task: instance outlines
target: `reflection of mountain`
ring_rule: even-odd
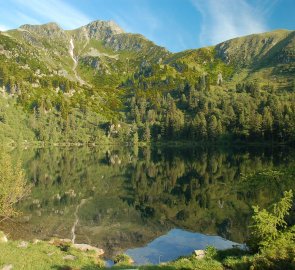
[[[242,180],[240,175],[247,175],[262,170],[274,168],[279,165],[287,164],[292,158],[288,155],[284,155],[279,151],[272,153],[263,149],[259,152],[250,151],[240,151],[232,152],[216,150],[182,149],[182,151],[167,149],[159,153],[147,154],[136,162],[131,170],[130,196],[132,205],[141,212],[142,217],[161,221],[162,224],[172,224],[177,227],[210,234],[216,234],[240,243],[244,240],[251,213],[251,206],[257,204],[265,206],[281,196],[283,190],[290,188],[294,183],[286,181],[269,183],[249,183]],[[271,188],[272,184],[276,188]],[[253,188],[255,186],[260,188]]]
[[[74,214],[78,205],[85,199],[78,212],[79,221],[76,228],[77,242],[86,242],[106,249],[108,254],[120,250],[143,245],[174,227],[184,228],[193,231],[220,235],[237,242],[243,242],[252,204],[267,205],[281,195],[281,191],[290,188],[291,184],[286,180],[277,184],[275,188],[269,188],[270,183],[250,183],[241,181],[241,174],[248,174],[262,169],[273,168],[292,162],[292,157],[285,151],[283,156],[279,150],[272,153],[262,150],[251,151],[247,150],[232,151],[192,149],[140,149],[138,155],[125,149],[67,148],[63,149],[51,148],[53,149],[32,149],[15,154],[23,157],[28,177],[33,185],[32,195],[19,206],[25,215],[18,220],[22,223],[3,224],[5,230],[11,232],[11,237],[31,239],[36,238],[48,238],[55,236],[62,238],[71,238],[71,230],[76,218]]]

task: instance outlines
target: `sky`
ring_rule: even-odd
[[[40,24],[50,22],[55,22],[65,29],[74,29],[95,20],[113,20],[127,32],[142,34],[157,44],[165,47],[171,51],[176,52],[188,49],[214,45],[226,40],[236,37],[254,33],[259,33],[279,29],[295,30],[295,0],[0,0],[0,31],[16,28],[23,24]]]

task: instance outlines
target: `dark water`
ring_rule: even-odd
[[[258,205],[265,207],[279,199],[285,190],[295,187],[294,180],[273,177],[271,181],[262,172],[258,178],[247,178],[245,177],[266,170],[274,171],[294,167],[295,159],[292,149],[256,148],[230,148],[226,149],[214,148],[147,148],[139,149],[115,148],[56,148],[17,150],[12,154],[23,160],[28,179],[32,185],[32,194],[18,206],[24,215],[12,222],[2,224],[2,229],[9,233],[14,239],[48,239],[52,237],[71,238],[74,224],[78,223],[74,230],[77,243],[87,243],[103,248],[108,259],[117,253],[126,251],[140,262],[152,262],[165,261],[189,253],[194,249],[203,249],[208,243],[220,248],[231,246],[232,242],[243,243],[248,233],[247,227],[252,213],[251,206]]]

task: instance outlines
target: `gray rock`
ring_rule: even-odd
[[[74,244],[71,246],[81,251],[85,251],[84,252],[88,251],[92,251],[96,252],[96,253],[98,256],[104,254],[104,250],[87,244]]]
[[[33,242],[33,244],[37,244],[41,242],[42,241],[38,239],[34,239]]]
[[[7,243],[8,241],[7,237],[1,230],[0,232],[0,243]]]
[[[64,260],[68,260],[73,261],[77,258],[73,255],[67,255],[63,257]]]
[[[203,259],[205,256],[205,251],[203,250],[194,250],[194,252],[193,252],[197,259]]]
[[[27,248],[28,246],[28,242],[24,241],[21,241],[19,245],[16,247],[23,248]]]

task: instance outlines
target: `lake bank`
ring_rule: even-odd
[[[91,269],[93,270],[98,269],[169,269],[181,269],[185,266],[198,264],[200,269],[216,269],[220,270],[224,269],[221,262],[217,260],[213,260],[210,256],[209,252],[201,252],[201,249],[197,254],[205,254],[203,255],[191,255],[177,259],[172,262],[160,263],[157,265],[142,264],[132,265],[132,257],[120,255],[115,257],[116,265],[112,267],[107,267],[106,262],[101,258],[101,254],[99,254],[94,251],[81,251],[68,242],[64,242],[57,240],[48,242],[37,240],[32,241],[34,242],[16,241],[9,241],[7,242],[0,243],[0,247],[1,251],[0,256],[0,266],[4,269],[18,269],[37,270],[56,269],[63,270],[74,269],[78,270]],[[228,250],[223,251],[241,256],[247,254],[244,250],[232,249],[232,251]],[[185,268],[189,270],[194,268]]]

